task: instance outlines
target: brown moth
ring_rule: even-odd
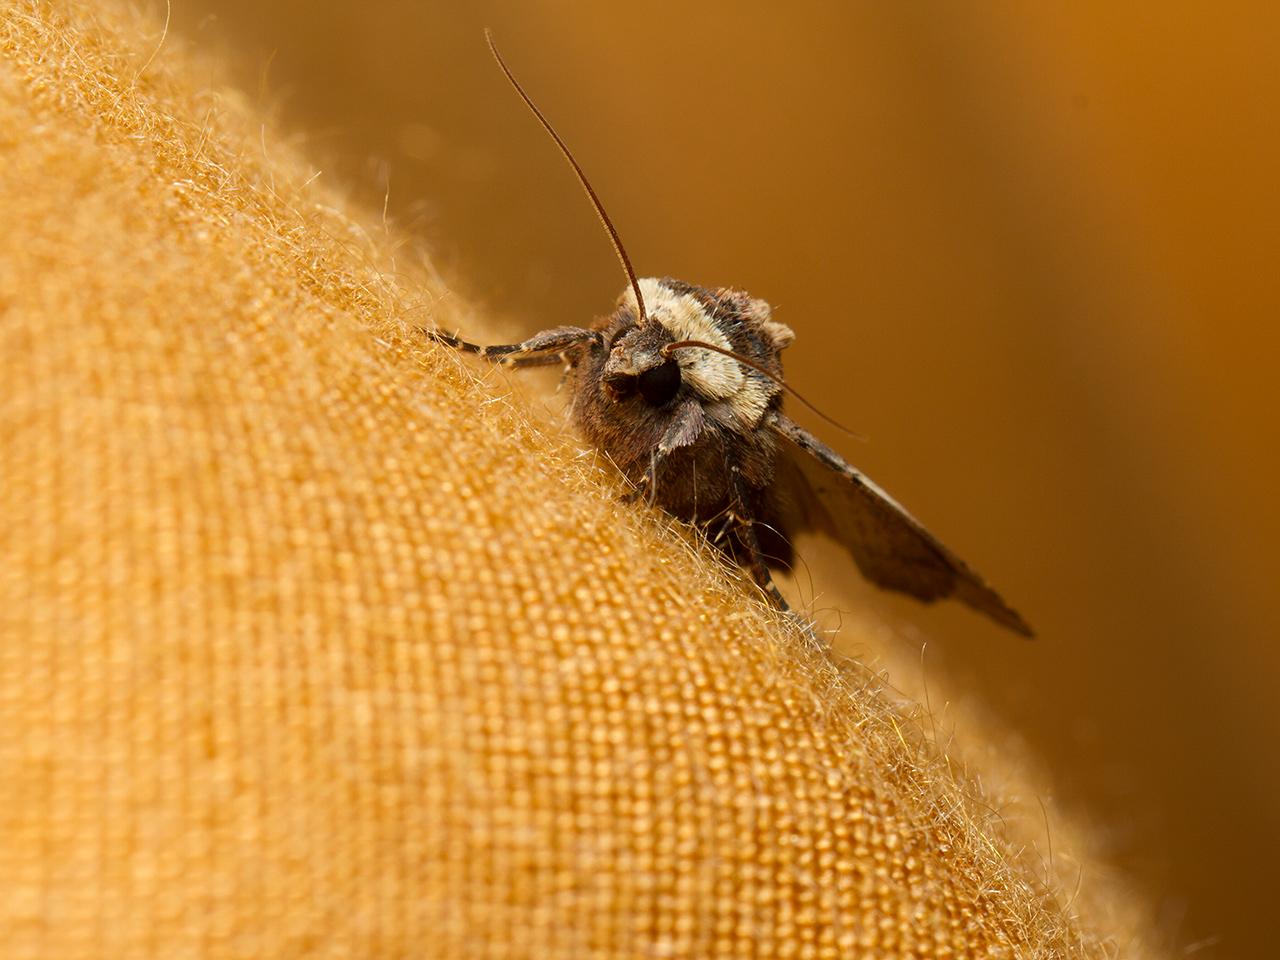
[[[572,415],[585,438],[607,455],[633,486],[629,501],[644,496],[670,514],[701,528],[729,557],[743,566],[780,609],[787,605],[771,580],[769,566],[788,567],[792,559],[791,536],[806,529],[826,532],[844,546],[868,581],[927,602],[952,596],[1020,635],[1032,636],[1031,628],[995,591],[892,498],[781,411],[784,391],[780,353],[795,339],[791,328],[774,320],[767,302],[731,288],[709,289],[673,279],[637,278],[615,229],[591,185],[568,148],[512,74],[486,30],[490,48],[504,74],[571,164],[611,239],[630,283],[610,313],[589,327],[565,326],[544,330],[517,344],[481,346],[435,330],[429,335],[453,347],[514,368],[565,364],[572,394]]]

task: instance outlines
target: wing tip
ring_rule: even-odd
[[[956,593],[956,597],[974,610],[983,614],[996,623],[1028,640],[1035,639],[1035,632],[1028,622],[1014,609],[1005,602],[997,593],[984,583],[975,579],[965,579],[960,581],[960,588]]]
[[[991,611],[984,611],[996,622],[1029,641],[1036,638],[1035,631],[1030,625],[1017,611],[1002,603],[998,614]]]
[[[1027,640],[1036,640],[1036,632],[1021,614],[1005,602],[1005,598],[990,588],[984,580],[966,566],[960,570],[955,582],[955,588],[951,595],[965,605]]]

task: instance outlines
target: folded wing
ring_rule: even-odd
[[[900,505],[827,446],[781,413],[774,413],[771,425],[783,442],[779,444],[778,480],[786,503],[780,505],[791,530],[817,530],[831,535],[846,548],[867,580],[887,589],[899,591],[926,602],[951,596],[1026,638],[1034,635],[1029,625],[973,570],[932,535]]]

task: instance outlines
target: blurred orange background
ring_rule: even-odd
[[[1272,4],[985,4],[972,7],[863,3],[621,4],[195,0],[173,8],[175,34],[230,58],[234,80],[303,142],[327,179],[375,205],[429,254],[459,298],[482,305],[512,336],[605,313],[625,282],[591,211],[563,162],[508,88],[484,48],[482,27],[492,26],[511,66],[573,147],[614,217],[640,273],[743,288],[770,301],[799,337],[786,357],[789,380],[826,411],[872,439],[858,444],[801,415],[983,572],[1031,619],[1041,639],[1024,645],[961,610],[886,601],[824,568],[794,587],[826,609],[855,594],[891,614],[912,657],[928,636],[928,668],[991,712],[1052,770],[1052,798],[1097,831],[1106,859],[1150,893],[1166,936],[1203,956],[1263,955],[1273,942],[1272,870],[1280,858],[1276,567],[1277,388],[1280,216],[1280,13]]]

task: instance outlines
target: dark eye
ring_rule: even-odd
[[[649,404],[656,407],[664,406],[674,398],[681,385],[681,375],[677,360],[669,359],[663,363],[639,374],[637,386],[641,397]]]

